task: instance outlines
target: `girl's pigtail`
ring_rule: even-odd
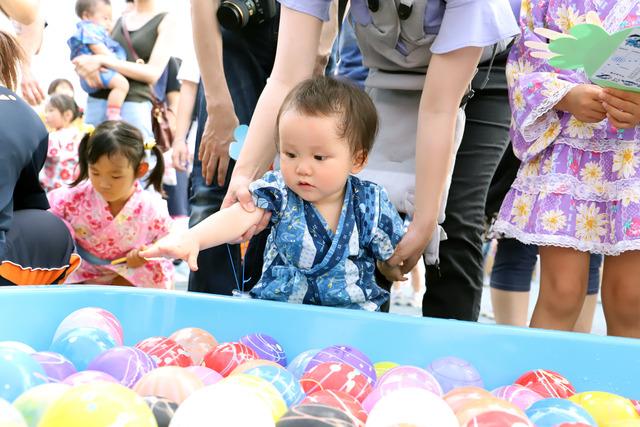
[[[162,185],[163,176],[164,172],[164,158],[162,153],[156,144],[155,144],[150,148],[156,158],[156,164],[147,179],[147,184],[145,188],[147,188],[152,185],[158,193],[163,194]]]
[[[78,153],[78,161],[79,173],[77,177],[71,184],[72,187],[76,186],[88,178],[88,155],[89,141],[91,137],[91,133],[86,133],[82,139],[79,146]]]

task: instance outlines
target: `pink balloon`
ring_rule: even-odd
[[[118,346],[123,346],[123,332],[122,327],[118,319],[110,312],[101,308],[93,307],[87,307],[75,311],[70,314],[61,322],[56,330],[53,340],[67,331],[79,327],[93,327],[107,332],[114,340]]]
[[[73,386],[100,381],[118,383],[118,381],[110,375],[103,372],[90,370],[86,370],[71,375],[64,380],[63,383]]]
[[[205,366],[192,366],[185,368],[195,374],[201,379],[205,386],[214,384],[224,378],[224,377],[217,372]]]
[[[525,411],[534,403],[544,398],[540,394],[530,389],[517,384],[513,384],[497,388],[490,392],[497,398],[505,400],[517,406],[524,411]]]

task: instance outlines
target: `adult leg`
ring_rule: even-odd
[[[610,335],[640,338],[640,251],[629,251],[614,257],[606,257],[604,264],[602,287],[602,298],[603,308],[607,325],[607,333]]]
[[[448,236],[440,245],[440,266],[426,266],[426,290],[423,300],[423,316],[450,318],[476,321],[479,314],[483,277],[482,237],[486,195],[495,170],[509,141],[508,130],[510,114],[506,91],[497,93],[480,94],[470,100],[466,110],[467,118],[463,139],[457,154],[446,209],[446,218],[443,226]]]
[[[573,330],[583,305],[587,289],[590,253],[580,252],[574,249],[550,246],[539,247],[541,267],[540,293],[533,314],[530,326],[537,328],[552,329],[569,331]]]

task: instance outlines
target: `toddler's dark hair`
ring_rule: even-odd
[[[100,2],[104,3],[108,5],[112,5],[111,4],[110,0],[76,0],[75,11],[77,16],[82,19],[82,15],[86,12],[93,13],[97,4]]]
[[[350,83],[324,76],[310,78],[300,83],[287,95],[278,113],[276,125],[276,134],[283,113],[289,110],[293,110],[306,115],[315,116],[339,116],[338,136],[347,140],[353,153],[362,152],[364,161],[373,145],[378,129],[378,117],[376,109],[370,97],[358,87]],[[276,142],[280,137],[276,135]]]
[[[59,78],[54,80],[49,84],[49,86],[47,92],[48,96],[54,94],[57,89],[59,85],[65,84],[69,86],[74,91],[74,87],[71,81],[68,80],[63,78]]]
[[[76,186],[89,177],[89,165],[94,164],[103,156],[111,156],[120,154],[129,160],[130,164],[136,172],[145,157],[143,134],[135,127],[123,121],[117,121],[106,121],[97,126],[93,132],[84,136],[79,147],[79,176],[70,186]],[[156,165],[147,178],[146,189],[151,185],[162,195],[162,181],[164,170],[163,154],[155,144],[152,150],[156,158]]]
[[[82,115],[79,108],[74,99],[67,95],[62,94],[58,94],[50,97],[47,104],[56,109],[62,113],[70,110],[73,114],[72,121],[76,119]]]

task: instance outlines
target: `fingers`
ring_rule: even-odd
[[[249,240],[256,234],[257,226],[255,225],[249,228],[237,241],[231,242],[232,243],[239,244]]]
[[[197,257],[198,259],[198,253],[193,253],[191,254],[190,254],[187,260],[187,263],[191,271],[195,271],[194,272],[198,270]]]
[[[395,253],[386,261],[390,266],[394,267],[402,265],[403,257],[399,250],[400,250],[400,246],[398,246]]]
[[[266,229],[269,224],[272,213],[264,209],[264,212],[260,220],[256,226],[256,228],[253,234],[257,234],[261,232],[265,229]]]
[[[226,179],[227,171],[229,163],[229,157],[224,156],[220,156],[218,161],[217,170],[217,182],[220,187],[224,186],[225,181]]]
[[[206,161],[203,160],[202,164],[203,168],[203,174],[207,185],[211,185],[217,169],[218,161],[219,160],[217,156],[208,150],[205,156]]]
[[[613,126],[624,129],[634,127],[635,119],[633,115],[625,111],[621,111],[606,103],[603,103],[604,107],[607,113],[607,117]]]
[[[632,102],[631,102],[626,99],[616,96],[614,96],[605,91],[600,95],[600,99],[605,103],[619,110],[626,112],[632,112],[638,109],[638,106]]]
[[[253,212],[255,209],[255,205],[251,194],[248,188],[244,187],[245,188],[238,188],[236,191],[236,196],[239,202],[245,211],[249,212]]]
[[[604,89],[603,88],[603,92],[611,96],[637,104],[640,103],[640,93],[612,88],[608,87]]]
[[[412,255],[405,260],[402,264],[400,268],[401,272],[404,274],[408,274],[413,268],[415,266],[422,255],[422,251],[418,253]]]
[[[138,252],[138,256],[142,257],[143,258],[150,258],[163,256],[163,253],[157,245],[151,245],[151,246],[142,250]]]

